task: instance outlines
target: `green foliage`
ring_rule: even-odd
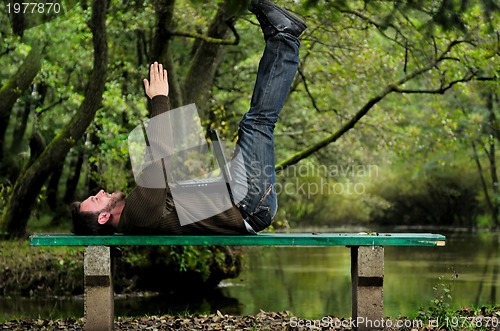
[[[452,299],[452,282],[459,277],[455,273],[450,280],[445,280],[443,276],[439,277],[439,282],[433,289],[435,292],[435,296],[431,301],[429,307],[421,307],[416,318],[422,321],[423,325],[428,325],[440,330],[492,330],[497,328],[498,324],[498,307],[489,307],[483,306],[479,308],[472,308],[464,307],[459,310],[452,310],[450,303]]]
[[[452,291],[451,287],[449,283],[444,281],[444,277],[440,275],[439,280],[441,282],[432,288],[435,292],[435,297],[431,301],[430,306],[426,308],[421,308],[418,314],[418,317],[426,322],[430,320],[440,320],[444,325],[445,318],[449,317],[450,309],[450,303],[452,299],[451,295]],[[458,277],[458,275],[452,275],[452,281]]]
[[[366,193],[370,178],[377,176],[378,169],[372,166],[356,164],[352,159],[344,163],[327,166],[319,165],[314,162],[303,162],[297,166],[293,166],[278,174],[278,182],[277,189],[280,207],[276,222],[289,223],[293,226],[336,226],[348,224],[366,223],[369,219],[369,212]]]
[[[0,241],[0,262],[3,267],[0,273],[0,289],[2,293],[11,294],[20,294],[25,296],[42,295],[60,295],[77,294],[83,292],[83,249],[77,248],[40,248],[34,249],[25,241]]]
[[[211,264],[215,264],[216,267],[224,267],[225,257],[224,252],[215,250],[213,253],[212,250],[193,246],[181,246],[171,250],[170,254],[173,260],[179,267],[179,272],[185,272],[189,270],[192,270],[201,274],[203,279],[206,280],[210,275]]]
[[[118,279],[125,278],[125,281],[118,280],[117,287],[138,290],[144,290],[164,292],[169,291],[175,291],[211,288],[219,283],[222,279],[236,277],[241,270],[242,256],[240,249],[216,246],[205,247],[191,246],[176,246],[172,247],[162,246],[153,247],[120,247],[120,264],[117,271]],[[139,277],[135,284],[131,284],[129,280],[135,277]]]
[[[372,219],[376,222],[384,224],[397,224],[412,225],[419,224],[436,225],[475,226],[475,217],[478,210],[477,196],[480,194],[476,176],[474,170],[462,165],[457,164],[450,158],[447,163],[445,159],[436,159],[428,161],[420,170],[411,172],[398,168],[393,170],[391,175],[383,176],[370,193],[380,197],[387,203],[381,208],[373,208],[372,213]],[[404,163],[398,166],[404,167]]]
[[[0,183],[0,214],[1,214],[7,203],[8,196],[10,195],[10,192],[12,188],[10,185],[2,183]]]
[[[485,0],[475,1],[463,0],[441,1],[418,0],[408,1],[396,1],[388,3],[370,0],[359,1],[331,0],[322,1],[320,0],[309,0],[305,2],[308,8],[317,7],[321,10],[327,6],[331,6],[345,11],[354,10],[358,7],[370,7],[374,10],[379,11],[381,20],[384,24],[380,27],[386,29],[392,25],[396,19],[399,13],[406,13],[410,12],[413,14],[417,13],[426,18],[427,28],[431,31],[436,28],[441,28],[449,30],[453,29],[457,29],[461,31],[466,31],[468,26],[467,16],[470,9],[476,7],[481,12],[483,20],[487,22],[492,26],[491,17],[491,12],[500,12],[500,5],[495,0]]]

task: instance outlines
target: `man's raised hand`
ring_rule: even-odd
[[[149,98],[153,99],[152,98],[158,95],[163,95],[168,96],[169,92],[169,88],[167,70],[163,68],[163,65],[155,61],[150,67],[150,82],[146,79],[143,80],[144,84],[145,91]]]

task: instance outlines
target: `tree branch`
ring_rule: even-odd
[[[308,96],[311,101],[313,108],[319,113],[323,112],[318,106],[314,97],[311,93],[305,76],[302,70],[299,68],[298,72],[303,82],[305,90]]]
[[[201,40],[193,45],[193,56],[189,64],[189,68],[185,76],[185,79],[182,87],[184,103],[196,103],[200,112],[200,118],[210,118],[206,106],[210,89],[214,81],[216,72],[220,65],[223,56],[228,49],[223,43],[213,43],[208,40],[226,40],[231,33],[235,34],[235,30],[232,26],[234,18],[245,8],[244,3],[231,0],[225,0],[218,3],[218,7],[217,11],[212,19],[206,35],[214,39]]]
[[[190,32],[174,31],[170,32],[170,36],[178,36],[191,38],[198,39],[204,41],[208,43],[222,45],[238,45],[240,41],[240,37],[233,25],[230,22],[226,21],[228,26],[233,33],[236,39],[231,40],[215,38],[194,32]]]
[[[474,79],[475,75],[478,71],[473,71],[468,74],[463,77],[464,78],[454,80],[449,82],[450,83],[443,84],[439,87],[434,89],[407,89],[395,87],[394,92],[409,94],[443,94],[450,89],[455,85],[459,83],[468,82]]]
[[[54,102],[46,107],[45,107],[37,112],[39,116],[41,114],[42,114],[52,108],[59,104],[63,103],[63,102],[68,100],[70,98],[66,97],[63,97],[65,98],[60,98],[60,99]]]
[[[314,129],[304,130],[296,131],[282,132],[278,132],[273,135],[277,136],[293,136],[306,134],[311,133],[323,132],[324,131],[316,128]]]
[[[377,95],[373,97],[357,112],[354,115],[347,123],[335,132],[324,138],[318,142],[282,161],[275,166],[275,171],[281,171],[307,157],[339,139],[342,136],[353,128],[374,106],[392,92],[396,92],[400,90],[402,94],[404,90],[398,87],[405,83],[433,69],[441,62],[447,60],[447,54],[456,46],[465,41],[456,40],[455,41],[451,41],[444,51],[430,63],[426,66],[414,71],[393,83],[388,85]],[[450,82],[451,86],[459,82],[453,83]]]

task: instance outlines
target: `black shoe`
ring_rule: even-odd
[[[272,2],[265,0],[252,0],[249,6],[250,11],[255,14],[260,24],[266,40],[280,32],[288,33],[298,38],[308,26],[300,19]]]

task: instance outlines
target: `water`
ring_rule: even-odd
[[[329,315],[349,318],[351,310],[350,249],[342,247],[311,248],[299,247],[248,247],[245,256],[245,269],[237,279],[224,281],[218,290],[209,295],[171,297],[167,296],[137,297],[118,297],[115,301],[115,315],[124,316],[154,314],[215,312],[219,310],[224,313],[245,315],[257,313],[262,309],[268,311],[278,311],[287,310],[303,318],[316,319]],[[480,234],[468,234],[448,235],[446,247],[385,247],[385,269],[384,292],[385,314],[392,317],[416,315],[420,306],[428,306],[431,300],[443,294],[443,288],[450,289],[452,298],[449,303],[452,308],[499,303],[500,296],[497,291],[498,275],[500,269],[499,234],[484,233]],[[8,299],[0,298],[0,320],[32,318],[46,318],[83,317],[83,301],[82,297],[60,300],[37,300],[14,298]]]
[[[497,303],[500,296],[497,291],[498,273],[500,271],[499,236],[486,233],[479,235],[462,234],[448,237],[446,247],[385,247],[385,258],[384,302],[386,315],[396,317],[401,315],[408,316],[416,315],[420,306],[430,306],[430,301],[444,294],[444,288],[450,289],[451,300],[447,299],[451,307],[474,306]],[[262,310],[289,310],[301,317],[315,319],[330,315],[350,317],[351,310],[350,250],[342,247],[316,248],[277,248],[251,248],[247,255],[247,270],[237,279],[228,282],[239,286],[228,287],[223,290],[226,295],[237,298],[242,305],[242,313],[247,314]]]

